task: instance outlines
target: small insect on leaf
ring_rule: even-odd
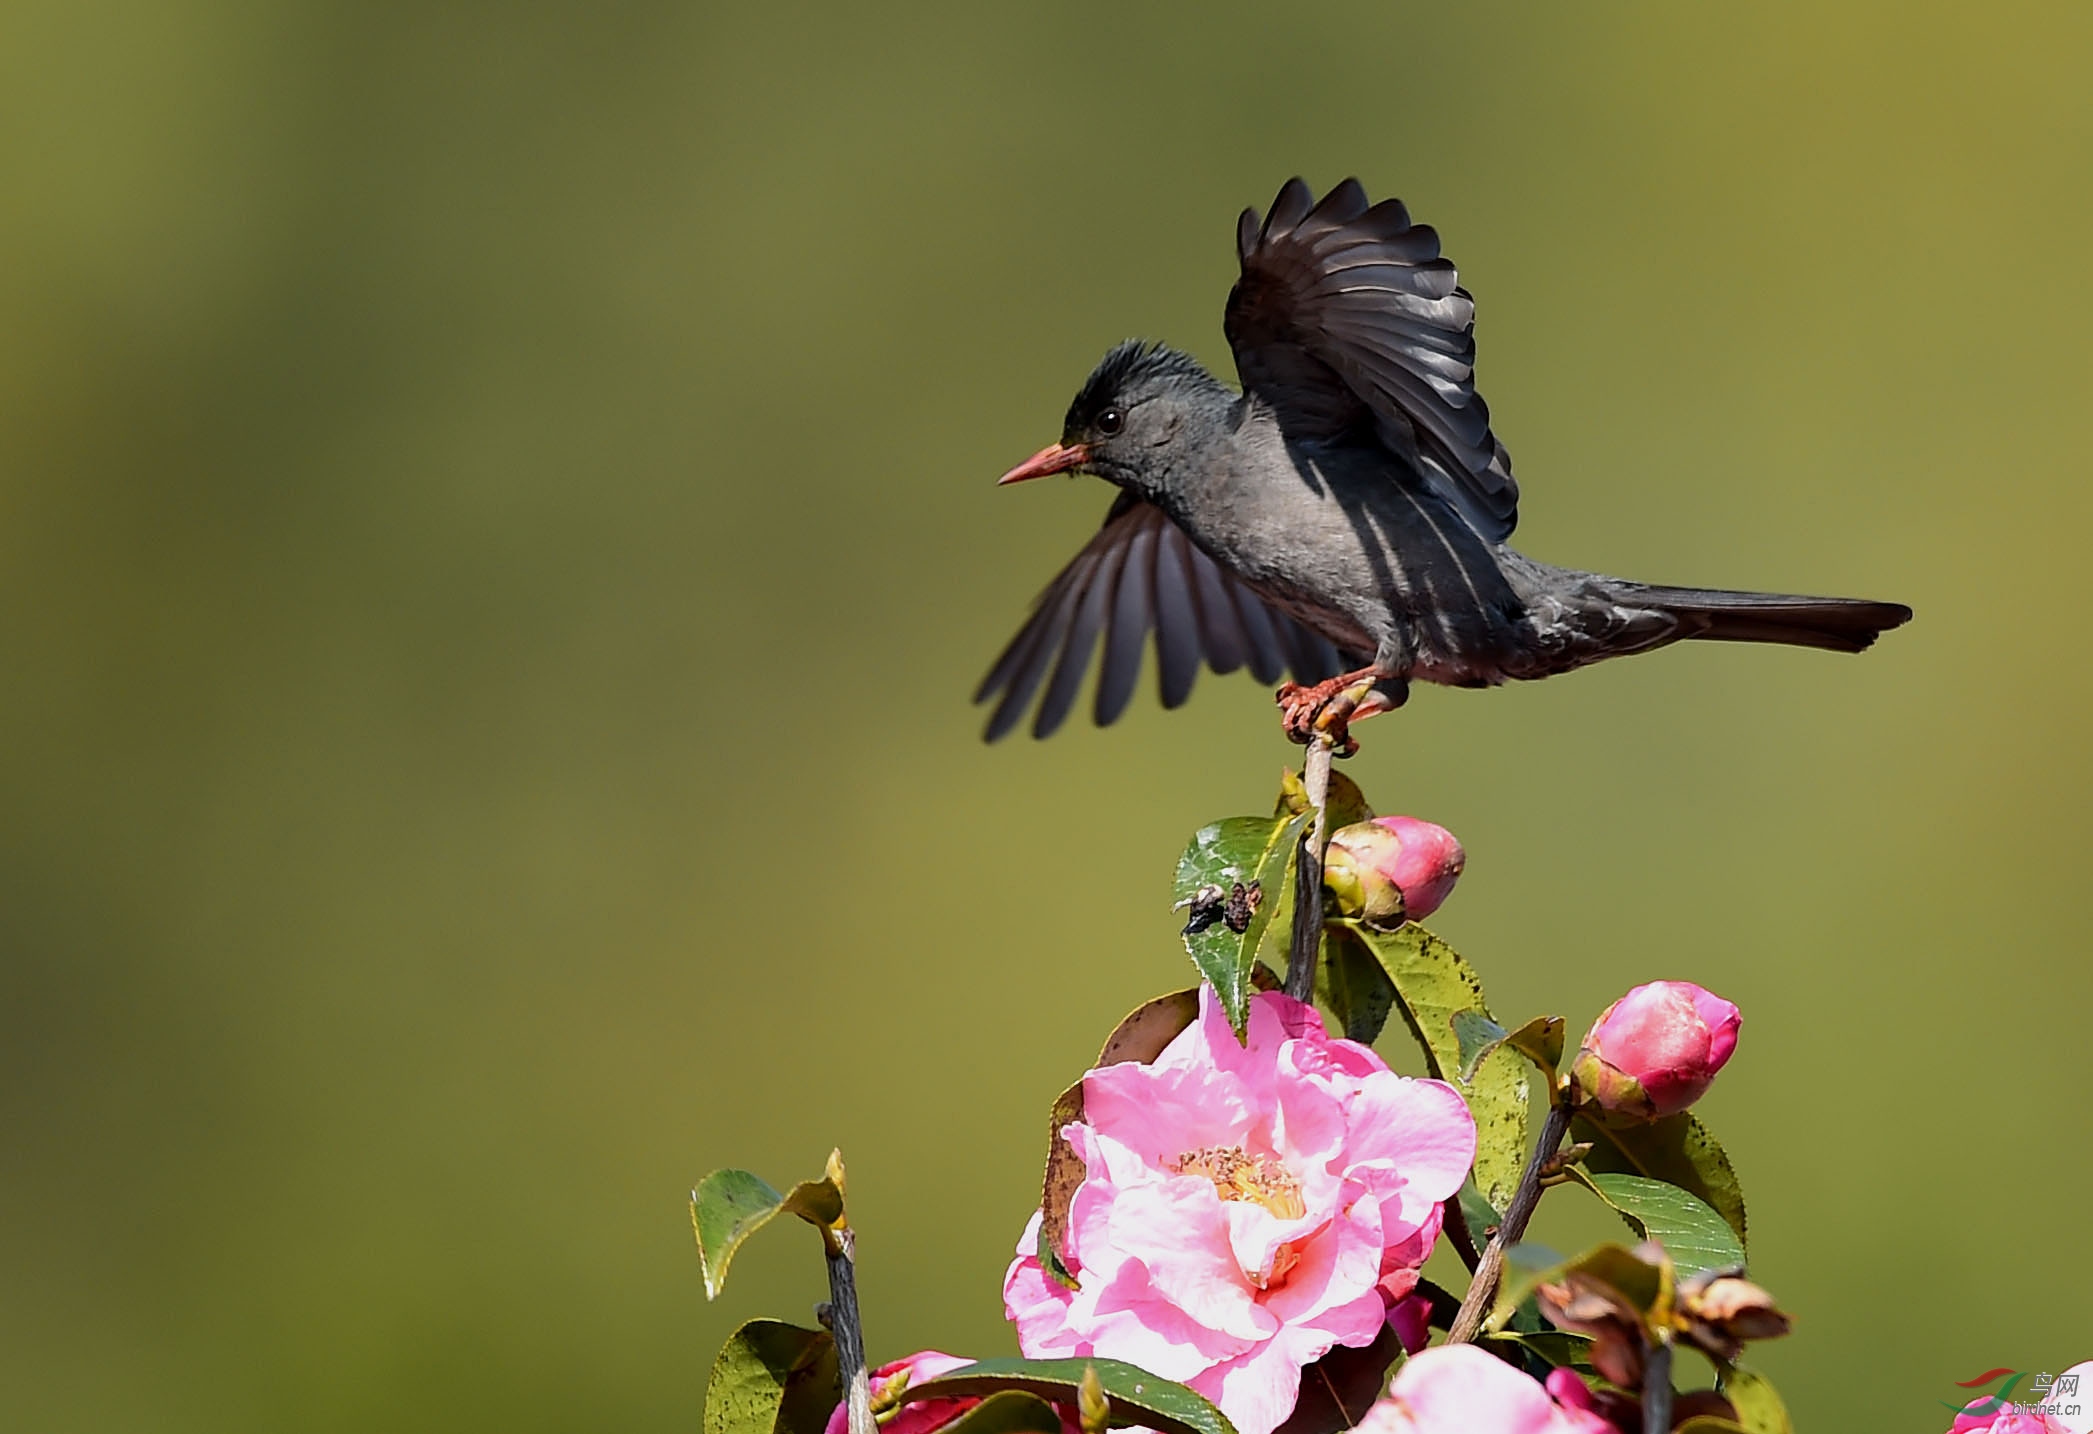
[[[1234,883],[1223,909],[1221,919],[1231,932],[1240,935],[1247,931],[1252,918],[1262,901],[1261,883],[1253,880],[1247,887],[1241,882]]]
[[[1224,918],[1228,905],[1230,893],[1220,885],[1211,883],[1202,886],[1192,895],[1174,905],[1172,910],[1187,910],[1188,915],[1183,934],[1187,936],[1197,935]]]

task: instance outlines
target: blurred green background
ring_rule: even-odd
[[[1094,481],[996,492],[993,475],[1049,438],[1095,356],[1125,335],[1166,337],[1219,364],[1234,215],[1299,170],[1321,188],[1352,171],[1439,227],[1481,303],[1481,379],[1526,488],[1522,548],[1636,578],[1895,597],[1920,616],[1867,657],[1699,647],[1494,694],[1434,691],[1368,728],[1353,772],[1381,807],[1433,816],[1466,839],[1471,873],[1436,926],[1482,965],[1500,1014],[1590,1016],[1635,980],[1690,975],[1747,1011],[1741,1055],[1707,1103],[1752,1195],[1755,1268],[1800,1320],[1763,1358],[1808,1428],[1942,1429],[1952,1379],[2093,1357],[2088,1301],[2088,674],[2079,631],[2090,518],[2093,25],[2084,6],[945,6],[13,4],[0,19],[0,1091],[0,1425],[27,1430],[690,1430],[717,1342],[755,1313],[803,1317],[824,1286],[812,1237],[760,1240],[707,1307],[682,1202],[699,1173],[732,1162],[789,1181],[847,1152],[872,1351],[1010,1352],[998,1280],[1034,1194],[1044,1111],[1123,1009],[1188,977],[1165,905],[1174,857],[1203,820],[1266,807],[1287,749],[1254,682],[1206,677],[1188,709],[984,749],[970,686],[1109,499]],[[1551,1198],[1537,1233],[1565,1242],[1608,1230],[1571,1192]]]

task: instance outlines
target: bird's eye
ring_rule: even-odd
[[[1123,429],[1124,417],[1122,411],[1115,407],[1103,410],[1096,419],[1095,426],[1098,431],[1107,436],[1117,435]]]

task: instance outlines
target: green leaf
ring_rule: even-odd
[[[1503,1268],[1491,1316],[1485,1322],[1486,1330],[1493,1333],[1504,1330],[1510,1325],[1512,1316],[1540,1283],[1558,1278],[1569,1261],[1553,1249],[1529,1240],[1505,1247]]]
[[[1301,834],[1312,819],[1312,811],[1281,818],[1237,817],[1217,822],[1197,832],[1179,862],[1173,889],[1175,902],[1189,902],[1204,886],[1217,886],[1227,892],[1237,883],[1260,890],[1261,898],[1244,931],[1234,932],[1221,920],[1183,938],[1186,949],[1203,977],[1216,989],[1230,1023],[1240,1038],[1246,1032],[1247,1006],[1259,945],[1287,889],[1287,873]]]
[[[1465,1077],[1471,1076],[1481,1061],[1498,1048],[1508,1046],[1524,1055],[1553,1082],[1564,1048],[1564,1020],[1558,1016],[1536,1017],[1515,1030],[1508,1031],[1481,1011],[1471,1009],[1455,1013],[1452,1022],[1460,1052],[1461,1068]]]
[[[1681,1112],[1650,1123],[1600,1120],[1587,1107],[1572,1122],[1571,1139],[1591,1142],[1594,1147],[1583,1163],[1588,1171],[1636,1174],[1673,1184],[1698,1197],[1719,1213],[1734,1232],[1740,1246],[1748,1248],[1745,1205],[1738,1179],[1722,1147],[1691,1112]]]
[[[799,1183],[784,1195],[750,1172],[724,1168],[708,1174],[691,1193],[692,1220],[708,1299],[716,1298],[724,1284],[730,1262],[742,1243],[779,1213],[792,1213],[825,1230],[841,1222],[843,1215],[843,1197],[833,1177]],[[839,1169],[831,1156],[831,1171]]]
[[[1355,920],[1329,924],[1333,946],[1338,938],[1361,942],[1392,981],[1398,1007],[1423,1051],[1430,1075],[1454,1084],[1467,1101],[1477,1124],[1476,1182],[1483,1195],[1500,1210],[1508,1206],[1530,1153],[1528,1135],[1529,1086],[1524,1058],[1502,1047],[1483,1056],[1471,1079],[1464,1079],[1460,1040],[1454,1028],[1454,1016],[1467,1011],[1488,1017],[1480,980],[1465,960],[1447,943],[1420,925],[1409,923],[1392,932],[1376,931]]]
[[[1061,1434],[1063,1426],[1060,1414],[1050,1402],[1027,1390],[1007,1389],[990,1395],[956,1419],[941,1426],[937,1434]]]
[[[1618,1213],[1641,1237],[1662,1243],[1682,1278],[1706,1270],[1735,1268],[1745,1264],[1745,1253],[1735,1234],[1723,1217],[1698,1197],[1668,1182],[1617,1172],[1590,1173],[1572,1165],[1567,1173]]]
[[[1509,1035],[1507,1030],[1482,1012],[1472,1009],[1464,1009],[1454,1013],[1450,1020],[1456,1040],[1458,1067],[1464,1075],[1471,1075],[1483,1057],[1503,1044]]]
[[[1740,1425],[1750,1434],[1793,1434],[1793,1426],[1784,1404],[1769,1380],[1763,1375],[1742,1365],[1730,1365],[1719,1370],[1718,1386],[1737,1412]]]
[[[831,1336],[824,1331],[803,1329],[775,1320],[759,1319],[744,1324],[729,1337],[713,1364],[705,1397],[703,1434],[820,1434],[839,1399],[838,1362]]]
[[[1576,1271],[1608,1285],[1644,1315],[1660,1325],[1670,1322],[1675,1284],[1672,1274],[1662,1261],[1652,1264],[1624,1246],[1605,1242],[1569,1260],[1551,1259],[1552,1252],[1534,1246],[1516,1245],[1507,1248],[1504,1270],[1492,1314],[1484,1327],[1494,1333],[1505,1328],[1520,1307],[1540,1284],[1560,1282],[1569,1272]]]
[[[1502,1223],[1503,1213],[1480,1193],[1472,1177],[1463,1184],[1458,1196],[1460,1208],[1471,1237],[1479,1250],[1487,1243],[1492,1229]]]
[[[1297,840],[1286,848],[1286,861],[1276,880],[1276,887],[1271,883],[1263,884],[1265,916],[1262,935],[1255,945],[1255,960],[1260,970],[1276,971],[1285,969],[1291,961],[1293,912],[1297,873],[1299,844]],[[1279,983],[1275,977],[1270,986],[1258,986],[1258,971],[1253,969],[1253,985],[1261,989],[1276,989]]]
[[[1473,1171],[1481,1192],[1499,1208],[1508,1208],[1530,1153],[1528,1129],[1529,1086],[1527,1068],[1522,1058],[1506,1048],[1485,1058],[1472,1081],[1453,1080],[1466,1099],[1477,1124],[1477,1153]]]
[[[1083,1162],[1061,1134],[1065,1126],[1084,1118],[1083,1086],[1079,1080],[1059,1096],[1050,1110],[1048,1152],[1042,1181],[1042,1220],[1036,1248],[1042,1266],[1052,1278],[1073,1289],[1075,1282],[1059,1255],[1070,1201],[1087,1174]],[[1150,1062],[1198,1017],[1198,987],[1193,987],[1157,997],[1134,1009],[1117,1024],[1104,1043],[1094,1066],[1102,1067],[1128,1061]]]
[[[1713,1415],[1697,1415],[1674,1427],[1672,1434],[1752,1434],[1746,1427]]]
[[[1005,1389],[1025,1390],[1067,1408],[1074,1408],[1085,1368],[1093,1366],[1112,1408],[1112,1427],[1143,1426],[1170,1434],[1235,1434],[1233,1427],[1218,1408],[1191,1390],[1118,1360],[1078,1358],[1043,1360],[1012,1358],[977,1362],[905,1391],[904,1403],[929,1398],[984,1396]]]
[[[1330,832],[1371,819],[1374,814],[1359,787],[1342,770],[1332,769],[1325,794],[1328,814],[1326,829]],[[1305,784],[1300,773],[1289,769],[1282,771],[1282,784],[1274,815],[1284,817],[1314,811],[1308,801]]]
[[[1318,967],[1318,998],[1332,1014],[1345,1037],[1368,1045],[1376,1041],[1393,1010],[1396,997],[1394,985],[1372,952],[1340,926],[1327,926],[1323,957]]]
[[[1547,1366],[1567,1368],[1589,1366],[1591,1339],[1583,1335],[1548,1327],[1537,1331],[1504,1330],[1486,1336],[1482,1342],[1494,1345],[1508,1345],[1532,1354]]]

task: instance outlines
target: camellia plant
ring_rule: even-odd
[[[692,1214],[707,1295],[717,1296],[739,1244],[781,1213],[816,1227],[829,1265],[831,1296],[815,1329],[758,1319],[737,1329],[715,1361],[705,1404],[705,1434],[1094,1434],[1120,1426],[1184,1434],[1492,1434],[1789,1431],[1774,1389],[1744,1361],[1751,1342],[1786,1334],[1790,1318],[1747,1275],[1745,1202],[1732,1163],[1692,1109],[1736,1049],[1739,1009],[1688,981],[1641,985],[1607,1006],[1566,1064],[1563,1018],[1500,1021],[1471,962],[1419,923],[1454,891],[1466,858],[1450,832],[1410,816],[1376,816],[1319,741],[1300,775],[1286,774],[1272,815],[1227,818],[1196,832],[1176,867],[1175,894],[1198,984],[1145,1002],[1107,1035],[1096,1064],[1051,1104],[1040,1197],[1001,1284],[1020,1357],[972,1360],[930,1351],[867,1366],[842,1161],[783,1193],[743,1170],[715,1170],[692,1193]],[[1569,1258],[1522,1241],[1539,1199],[1568,1187],[1616,1212],[1630,1235]],[[1371,1046],[1394,1019],[1419,1047],[1425,1076],[1397,1075]],[[1713,1389],[1676,1389],[1674,1352],[1696,1349],[1717,1372]],[[1422,1269],[1444,1241],[1468,1272],[1465,1289],[1434,1284]]]

